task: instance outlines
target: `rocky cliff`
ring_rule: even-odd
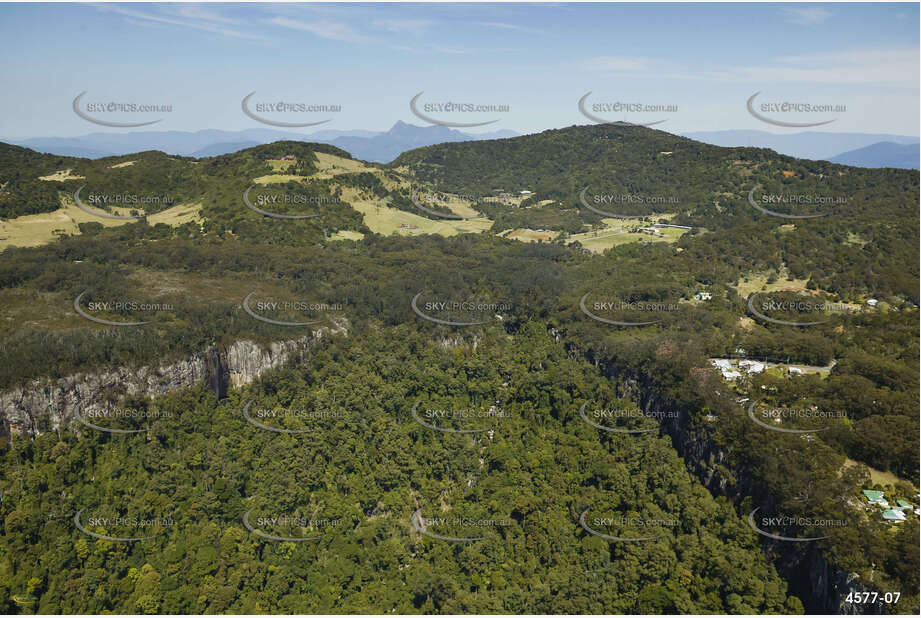
[[[220,398],[226,396],[227,389],[250,383],[265,371],[292,362],[300,361],[314,343],[323,337],[347,332],[343,324],[314,331],[297,339],[275,342],[262,346],[252,341],[240,340],[223,349],[213,346],[178,361],[155,366],[119,367],[93,372],[79,373],[55,380],[37,379],[17,388],[0,393],[0,435],[17,434],[31,436],[69,424],[78,410],[83,414],[91,414],[116,404],[124,396],[152,397],[207,381],[210,389]]]

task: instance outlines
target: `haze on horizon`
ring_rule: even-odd
[[[579,112],[577,101],[589,91],[594,102],[623,102],[672,107],[669,113],[609,114],[611,119],[641,123],[666,120],[654,127],[673,133],[741,129],[783,134],[810,131],[919,135],[919,8],[917,4],[714,5],[458,4],[305,5],[203,4],[129,4],[85,5],[0,4],[0,36],[6,42],[3,81],[10,96],[0,99],[0,139],[74,136],[127,130],[98,126],[75,115],[72,100],[85,90],[87,101],[116,101],[171,105],[171,113],[142,116],[162,121],[130,131],[238,130],[267,127],[241,113],[241,99],[253,91],[260,101],[289,101],[342,106],[326,123],[302,130],[388,130],[397,120],[424,125],[409,109],[410,99],[422,91],[427,100],[507,106],[508,112],[472,115],[471,120],[498,120],[490,125],[459,129],[474,133],[509,129],[524,133],[591,122]],[[766,125],[748,113],[745,102],[758,91],[762,100],[842,105],[842,113],[809,115],[834,122],[810,129]]]

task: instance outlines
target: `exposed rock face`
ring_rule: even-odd
[[[266,348],[247,340],[236,341],[225,350],[212,347],[179,361],[158,366],[119,367],[97,372],[79,373],[55,380],[36,379],[23,386],[0,393],[0,435],[19,434],[29,436],[56,429],[71,422],[78,411],[83,414],[104,410],[125,395],[153,397],[206,381],[218,398],[225,397],[228,387],[237,387],[250,383],[265,371],[287,363],[301,361],[313,343],[322,337],[346,332],[345,326],[319,329],[297,339],[271,343]]]
[[[91,411],[104,409],[112,400],[120,395],[137,395],[142,394],[152,397],[192,385],[210,377],[206,353],[197,353],[190,358],[157,367],[120,367],[100,372],[74,374],[54,381],[39,379],[33,380],[24,386],[0,393],[0,418],[3,434],[16,433],[33,437],[45,430],[53,430],[72,421],[77,410]]]

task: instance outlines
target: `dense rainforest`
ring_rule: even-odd
[[[40,599],[31,609],[42,613],[349,612],[543,613],[780,612],[802,610],[758,549],[758,537],[724,500],[716,500],[692,478],[667,441],[654,433],[613,435],[585,424],[576,412],[585,400],[626,408],[594,366],[572,357],[546,334],[546,325],[528,322],[510,343],[501,327],[484,332],[475,345],[442,346],[410,326],[385,328],[356,341],[338,340],[318,350],[310,365],[273,373],[219,407],[212,394],[197,389],[149,402],[162,413],[149,432],[126,437],[91,431],[47,433],[31,444],[17,440],[4,456],[10,488],[3,503],[16,505],[5,514],[3,599],[6,613],[23,609],[10,600],[14,591]],[[80,508],[86,521],[117,513],[166,522],[151,539],[130,544],[89,537],[73,527],[71,517]],[[414,421],[410,409],[417,398],[444,410],[498,406],[504,414],[476,423],[490,434],[454,434],[435,431]],[[589,507],[600,517],[666,523],[651,541],[615,544],[582,531],[577,519]],[[278,434],[246,423],[241,410],[247,400],[268,408],[320,410],[330,413],[294,422],[315,431],[303,434]],[[317,541],[274,541],[249,532],[241,518],[255,507],[249,522],[285,514],[305,518],[282,531],[269,522],[265,533],[316,537]],[[415,533],[410,519],[420,507],[438,533],[483,537],[483,541],[458,543]],[[111,523],[89,529],[101,535],[120,537],[133,526]],[[629,525],[604,532],[637,535]]]

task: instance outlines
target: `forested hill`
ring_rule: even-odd
[[[605,194],[635,197],[629,205],[604,209],[621,214],[667,212],[679,212],[688,223],[711,229],[726,228],[765,218],[746,198],[754,187],[759,203],[763,194],[828,198],[831,204],[821,211],[814,202],[808,212],[849,218],[868,214],[870,205],[875,220],[915,211],[919,173],[909,170],[871,170],[789,157],[767,149],[718,147],[645,127],[629,125],[590,125],[556,129],[509,139],[440,144],[407,151],[389,165],[394,169],[407,169],[419,181],[448,192],[494,195],[497,191],[531,191],[541,199],[552,199],[576,206],[583,188],[589,187],[588,195]],[[786,214],[802,214],[808,210],[779,202],[771,209]]]
[[[97,193],[117,195],[136,194],[169,196],[172,203],[200,199],[213,190],[215,183],[230,178],[244,179],[247,174],[258,175],[265,172],[265,161],[274,157],[292,156],[299,162],[293,171],[305,176],[315,172],[316,152],[325,153],[351,160],[350,154],[338,148],[325,144],[288,141],[283,141],[239,151],[235,153],[202,159],[169,155],[159,151],[148,151],[126,155],[91,159],[39,153],[29,149],[0,142],[0,218],[11,218],[23,215],[53,211],[61,206],[61,195],[70,195],[83,185]],[[146,207],[147,212],[154,212],[165,207],[165,203]]]

